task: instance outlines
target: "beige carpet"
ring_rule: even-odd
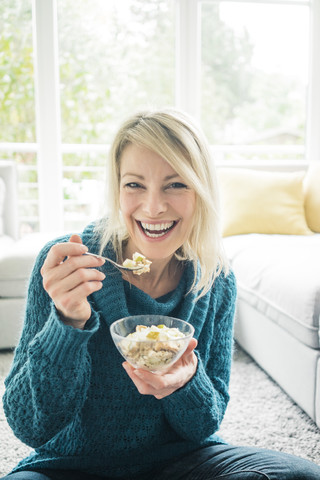
[[[230,443],[241,445],[252,445],[279,450],[297,455],[313,461],[320,465],[320,431],[311,419],[297,406],[288,397],[240,348],[236,348],[234,358],[230,389],[231,399],[219,434]],[[0,412],[0,477],[9,472],[16,463],[31,450],[15,438],[6,421],[1,407]],[[0,353],[0,396],[2,397],[4,389],[3,380],[10,367],[12,357],[12,353]]]

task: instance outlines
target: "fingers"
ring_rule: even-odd
[[[66,274],[66,269],[61,269],[57,272],[53,271],[48,272],[43,279],[43,284],[45,289],[49,294],[51,298],[59,298],[64,294],[68,294],[78,288],[77,293],[80,294],[80,292],[84,293],[89,292],[86,296],[102,286],[101,282],[105,279],[105,275],[98,270],[90,268],[79,268]],[[82,290],[77,287],[82,286]],[[73,292],[74,296],[76,292]]]
[[[156,374],[149,374],[155,376],[153,377],[158,377],[158,381],[154,387],[150,382],[146,380],[146,376],[150,373],[140,369],[134,369],[126,362],[122,365],[135,385],[140,394],[145,395],[151,395],[158,399],[164,398],[172,393],[180,387],[175,384],[171,385],[167,382],[165,378],[161,376],[157,376]]]
[[[161,375],[152,373],[141,369],[137,369],[132,371],[132,376],[136,381],[134,382],[139,384],[139,386],[143,385],[143,392],[137,388],[141,393],[145,393],[146,387],[153,390],[148,394],[153,394],[161,393],[168,389],[170,390],[180,388],[182,385],[183,381],[177,370],[172,373],[165,373]],[[136,380],[138,377],[138,381]]]
[[[189,356],[197,346],[198,342],[194,337],[192,338],[191,338],[187,348],[185,352],[184,351],[184,356]]]
[[[76,234],[75,234],[71,235],[71,236],[69,240],[69,242],[78,243],[82,244],[82,240],[80,236]]]
[[[124,368],[140,393],[146,395],[152,395],[159,399],[163,398],[171,394],[178,389],[182,387],[192,378],[196,371],[197,367],[197,358],[193,351],[197,345],[197,340],[192,337],[184,354],[167,372],[160,374],[155,374],[142,369],[136,369],[127,362],[122,363]]]
[[[63,278],[79,268],[91,268],[104,265],[104,260],[99,258],[86,255],[82,255],[87,252],[88,248],[82,244],[81,236],[74,234],[70,236],[69,242],[59,243],[55,244],[49,251],[45,261],[41,269],[41,273],[43,276],[49,271],[60,265],[63,266],[55,272],[59,272],[57,279]]]
[[[94,269],[95,267],[99,267],[104,264],[104,260],[96,257],[84,255],[76,255],[68,256],[66,260],[57,264],[50,263],[52,259],[48,258],[51,252],[49,252],[48,256],[42,267],[41,271],[44,281],[44,285],[45,289],[50,286],[51,281],[59,281],[71,275],[77,271],[79,275],[79,280],[81,280],[82,276],[85,275],[84,269]],[[94,270],[94,272],[98,272],[98,270]]]
[[[62,263],[65,258],[71,256],[79,256],[84,254],[89,249],[81,243],[71,242],[67,242],[65,243],[57,243],[50,249],[46,259],[44,263],[44,268],[52,268]]]
[[[144,394],[153,394],[151,393],[149,388],[147,391],[146,387],[147,387],[145,383],[142,379],[139,378],[139,374],[137,369],[135,373],[135,369],[127,362],[124,362],[122,365],[125,370],[135,385],[139,392],[139,393]]]
[[[102,283],[97,281],[91,281],[84,283],[80,284],[76,287],[70,291],[66,291],[56,292],[54,298],[55,303],[57,308],[65,317],[72,318],[82,318],[81,313],[75,313],[80,311],[82,306],[86,310],[89,304],[86,299],[89,295],[96,291],[100,290],[102,287]]]
[[[98,289],[102,286],[101,282],[105,279],[105,275],[94,267],[101,266],[104,262],[104,260],[98,258],[81,255],[79,256],[70,256],[67,260],[52,267],[50,267],[50,259],[48,263],[45,261],[41,271],[43,278],[43,284],[44,288],[53,300],[58,299],[64,294],[66,294],[81,286],[83,287],[77,290],[77,293],[83,293],[87,296]]]
[[[81,238],[77,235],[72,235],[69,242],[55,244],[49,251],[46,259],[41,269],[41,273],[43,278],[43,286],[53,301],[61,316],[70,320],[84,321],[90,318],[91,308],[86,298],[94,292],[102,288],[102,282],[106,276],[96,268],[102,266],[105,261],[99,258],[85,255],[82,255],[89,249],[82,244]]]

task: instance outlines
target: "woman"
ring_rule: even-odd
[[[253,448],[228,446],[216,433],[226,411],[232,351],[232,339],[236,292],[234,275],[228,269],[221,242],[216,179],[206,142],[187,116],[178,112],[166,110],[139,114],[127,121],[118,132],[111,149],[109,179],[109,214],[103,221],[87,227],[82,234],[52,242],[43,249],[36,262],[30,281],[24,327],[6,383],[4,406],[8,421],[17,437],[36,450],[22,461],[6,479],[38,480],[119,478],[128,479],[278,479],[320,479],[320,467],[292,456]],[[130,315],[151,313],[179,317],[195,327],[195,334],[182,358],[161,376],[134,368],[122,360],[110,337],[109,327],[115,320]],[[121,262],[137,251],[152,261],[150,272],[139,276],[132,273],[122,274],[107,262],[84,254],[89,250]]]

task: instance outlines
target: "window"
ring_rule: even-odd
[[[320,128],[320,103],[315,91],[320,81],[320,57],[316,55],[320,23],[319,3],[308,0],[156,0],[78,0],[3,0],[0,4],[1,125],[0,142],[1,158],[16,160],[19,176],[19,201],[20,233],[41,230],[77,231],[98,216],[103,196],[103,181],[109,144],[120,121],[134,111],[150,107],[177,106],[198,117],[209,140],[217,163],[239,164],[302,165],[306,160],[306,151],[320,152],[320,137],[311,133]]]
[[[309,49],[309,5],[272,3],[228,1],[229,2],[203,2],[201,18],[202,26],[202,105],[201,114],[202,124],[211,143],[221,145],[259,145],[304,146],[305,143]],[[303,158],[303,149],[288,148],[287,153],[283,153],[283,149],[265,149],[265,153],[260,153],[260,158],[285,159]],[[250,150],[235,150],[225,153],[237,160],[245,160],[252,157]]]
[[[0,159],[7,160],[15,160],[18,167],[19,179],[19,190],[18,195],[21,200],[19,204],[20,234],[39,229],[37,170],[37,156],[34,147],[29,148],[30,143],[36,142],[35,114],[34,73],[33,60],[32,18],[31,0],[2,0],[0,4],[0,120],[1,127],[0,132],[0,141],[2,145]]]
[[[58,9],[58,27],[61,107],[61,132],[63,144],[109,144],[120,121],[133,112],[153,106],[174,105],[175,43],[175,10],[173,1],[117,0],[101,0],[85,1],[61,0],[57,3]],[[98,211],[103,195],[102,180],[105,167],[107,148],[95,150],[94,145],[90,152],[63,153],[64,228],[75,229],[83,226],[84,221],[94,218]]]
[[[98,0],[86,1],[60,0],[58,4],[58,25],[62,126],[62,143],[110,143],[116,126],[129,112],[155,105],[172,105],[174,101],[175,44],[174,3],[169,1],[123,0]]]
[[[32,34],[31,0],[3,0],[0,4],[0,94],[1,103],[0,114],[1,121],[0,142],[35,142],[35,136],[34,80]]]

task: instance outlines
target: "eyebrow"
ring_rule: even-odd
[[[128,172],[121,176],[123,177],[120,178],[123,178],[127,176],[131,176],[136,177],[142,180],[145,178],[143,177],[145,176],[134,173]],[[169,175],[164,178],[165,181],[167,181],[180,176],[178,173],[174,173],[176,174]]]

